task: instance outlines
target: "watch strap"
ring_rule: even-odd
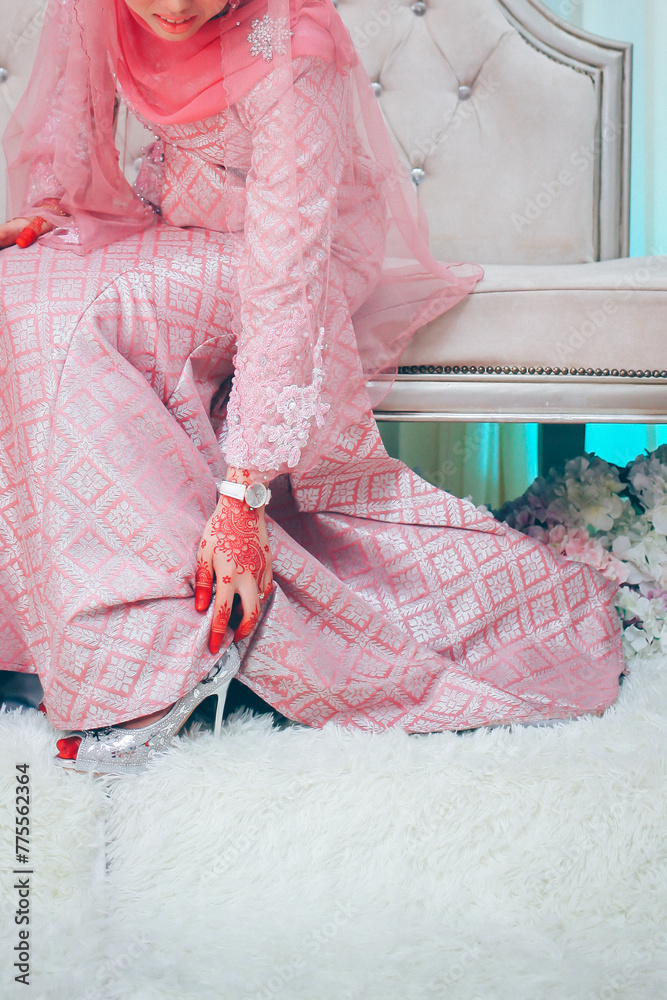
[[[238,500],[245,500],[246,484],[227,481],[223,481],[218,484],[218,493]]]

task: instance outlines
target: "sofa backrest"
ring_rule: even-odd
[[[432,251],[443,260],[473,259],[488,263],[573,263],[627,255],[628,218],[630,78],[631,46],[595,38],[565,25],[537,0],[338,0],[338,9],[359,50],[405,165],[411,170],[429,220]]]
[[[598,39],[564,25],[537,0],[338,0],[338,7],[367,68],[382,111],[429,220],[432,251],[442,260],[478,260],[485,263],[575,263],[626,255],[628,240],[630,71],[631,47]],[[4,126],[30,75],[46,0],[4,0],[0,43],[0,129]],[[146,132],[131,122],[127,132],[121,115],[120,143],[126,175],[133,181]],[[0,194],[4,205],[4,169]]]

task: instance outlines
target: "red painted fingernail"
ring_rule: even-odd
[[[43,714],[47,715],[47,711],[44,702],[40,702],[38,706],[38,711]]]
[[[58,740],[56,745],[59,752],[57,756],[61,759],[70,760],[76,760],[78,749],[81,742],[81,737],[69,737]]]
[[[21,232],[16,239],[16,243],[20,248],[24,249],[28,247],[37,240],[46,221],[41,217],[34,217],[30,222]]]
[[[36,232],[30,227],[26,227],[16,238],[16,243],[18,247],[23,249],[27,248],[36,241],[38,237]]]
[[[210,589],[202,587],[195,587],[195,607],[197,611],[202,612],[206,611],[209,606],[212,593]]]
[[[213,631],[210,634],[208,647],[210,652],[214,655],[218,653],[222,645],[225,633],[221,632]]]

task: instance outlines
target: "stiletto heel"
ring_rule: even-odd
[[[117,774],[144,771],[149,760],[160,753],[164,752],[201,702],[212,695],[217,695],[217,701],[214,731],[216,738],[220,735],[226,694],[231,680],[241,667],[238,649],[232,643],[209,673],[195,688],[174,704],[164,717],[147,726],[134,729],[110,727],[77,733],[75,738],[80,740],[77,750],[72,739],[58,741],[68,745],[62,749],[68,756],[55,758],[59,766],[84,772]]]
[[[225,685],[218,691],[217,695],[216,710],[214,726],[214,738],[217,739],[220,737],[226,699],[228,688],[232,678],[229,678]]]

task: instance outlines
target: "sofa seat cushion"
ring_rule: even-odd
[[[585,373],[667,372],[667,256],[652,256],[573,265],[486,265],[484,277],[467,299],[417,332],[400,361],[402,371],[430,367],[481,369],[498,367],[573,370]]]

